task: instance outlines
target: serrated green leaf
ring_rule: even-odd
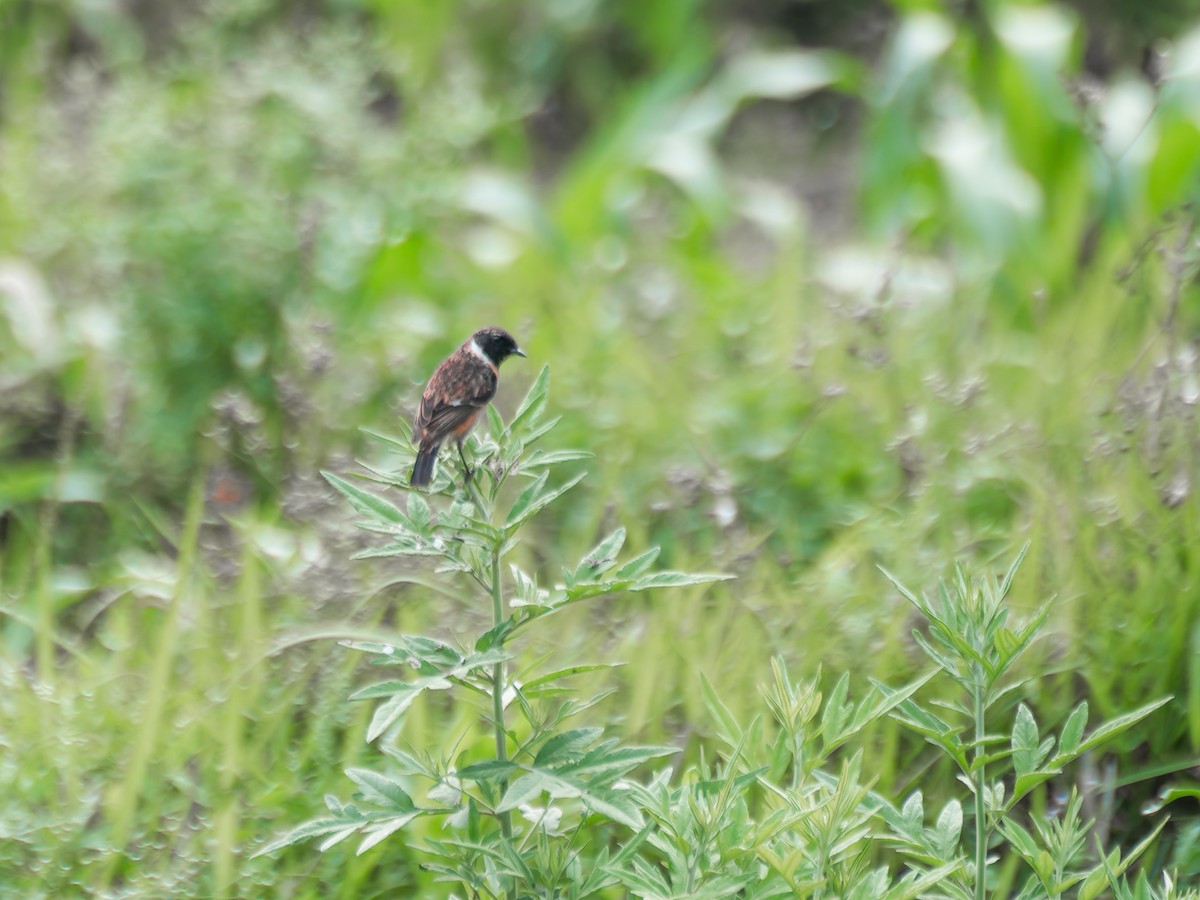
[[[1152,831],[1147,835],[1122,859],[1121,866],[1123,871],[1137,861],[1157,840],[1159,836],[1170,820],[1170,817],[1163,817]]]
[[[392,817],[381,821],[372,823],[369,827],[363,829],[365,836],[356,851],[356,855],[361,855],[409,823],[419,815],[420,811],[414,811],[403,815]]]
[[[525,773],[512,781],[496,809],[497,812],[511,811],[524,803],[531,801],[540,795],[545,789],[547,777],[544,773],[539,772]]]
[[[617,667],[619,663],[606,663],[574,666],[554,671],[525,682],[523,686],[526,691],[562,678],[593,671]]]
[[[580,473],[559,487],[545,493],[541,492],[549,472],[543,471],[542,475],[520,495],[507,517],[505,528],[510,533],[542,509],[549,505],[576,485],[586,476],[586,472]]]
[[[630,868],[611,867],[610,871],[615,875],[626,888],[631,890],[633,896],[651,898],[668,898],[673,893],[670,885],[663,874],[650,866],[639,857],[635,857],[630,860]]]
[[[661,746],[614,747],[610,745],[591,750],[581,759],[570,767],[570,774],[579,777],[587,776],[589,783],[611,781],[623,776],[635,768],[653,759],[676,754],[681,752],[678,748]]]
[[[1013,786],[1012,793],[1007,805],[1009,809],[1026,796],[1035,788],[1061,772],[1061,769],[1041,769],[1026,773],[1017,778]]]
[[[318,850],[323,853],[335,846],[359,831],[362,823],[356,823],[333,833],[318,845]]]
[[[616,558],[625,542],[627,530],[623,527],[618,527],[601,541],[584,556],[576,570],[576,579],[583,579],[593,578],[611,569],[616,563]]]
[[[703,701],[709,712],[717,722],[719,727],[719,732],[726,741],[735,744],[741,740],[743,735],[742,730],[733,714],[723,702],[706,676],[701,671],[700,675]]]
[[[1044,603],[1035,614],[1024,626],[1019,633],[1013,635],[1011,644],[1004,649],[1002,661],[995,671],[997,676],[1007,670],[1024,652],[1040,632],[1052,609],[1052,602]]]
[[[1013,819],[1009,817],[1001,817],[998,826],[1000,831],[1016,852],[1032,866],[1039,852],[1039,848],[1031,834],[1026,829]]]
[[[899,705],[890,715],[902,724],[924,736],[931,742],[945,750],[958,764],[961,769],[968,770],[969,763],[964,752],[963,742],[958,736],[960,729],[952,727],[936,716],[921,707],[910,699]]]
[[[561,416],[556,416],[523,432],[521,438],[523,442],[524,446],[530,446],[556,427],[561,420]]]
[[[1081,900],[1093,900],[1102,893],[1106,882],[1115,890],[1118,886],[1118,878],[1152,846],[1170,819],[1165,816],[1150,834],[1140,841],[1128,855],[1123,858],[1118,847],[1105,857],[1099,842],[1099,837],[1095,837],[1101,862],[1088,876],[1078,893]]]
[[[915,701],[909,699],[900,704],[893,713],[893,717],[922,734],[931,735],[956,735],[962,729],[954,728],[939,717],[925,709]]]
[[[429,660],[441,665],[452,665],[457,664],[463,660],[463,656],[452,646],[441,640],[421,635],[409,634],[401,637],[401,644],[411,655],[422,660]]]
[[[1051,749],[1053,748],[1055,741],[1053,737],[1047,737],[1042,740],[1036,752],[1037,765],[1041,767],[1047,758]]]
[[[487,523],[464,520],[446,526],[456,537],[476,546],[490,550],[498,543],[502,536],[501,530]]]
[[[938,620],[932,620],[930,634],[942,642],[962,659],[979,666],[988,674],[989,678],[994,679],[996,675],[994,664],[987,654],[975,648],[956,627]]]
[[[432,780],[436,780],[438,773],[437,768],[419,759],[414,755],[397,747],[389,745],[383,745],[379,748],[399,764],[399,771],[407,775],[419,775]]]
[[[1018,778],[1033,771],[1039,764],[1037,750],[1039,739],[1038,727],[1032,713],[1023,702],[1018,707],[1012,735],[1013,761],[1015,772]]]
[[[527,883],[535,883],[538,877],[513,841],[503,841],[495,845],[495,854],[499,862],[499,869]]]
[[[502,812],[512,810],[545,792],[555,799],[581,797],[585,788],[570,778],[551,771],[536,769],[514,780],[503,798],[497,807],[497,812]]]
[[[394,525],[400,525],[411,530],[407,516],[393,504],[379,495],[360,489],[327,471],[322,471],[322,476],[349,501],[352,507],[361,514]]]
[[[1023,688],[1035,679],[1031,677],[1018,679],[1007,684],[1003,687],[998,689],[994,689],[988,694],[985,705],[985,710],[989,710],[1010,694]],[[971,716],[972,712],[963,707],[963,715]]]
[[[545,467],[570,462],[594,458],[594,454],[586,451],[576,450],[561,450],[548,452],[538,449],[531,454],[521,465],[522,471],[528,471],[540,467]]]
[[[928,618],[932,618],[927,611],[927,606],[913,593],[900,582],[897,577],[881,566],[878,566],[879,570],[906,599],[920,612]]]
[[[640,577],[628,588],[632,593],[656,588],[673,587],[701,584],[731,579],[736,577],[730,574],[708,573],[690,573],[670,571],[659,571]]]
[[[394,420],[399,427],[403,434],[400,438],[385,434],[366,427],[360,427],[359,431],[371,438],[386,444],[394,449],[411,456],[412,447],[411,436],[411,423],[401,418]]]
[[[945,886],[949,877],[963,866],[960,861],[951,861],[924,872],[911,872],[902,879],[900,883],[885,895],[884,900],[914,900],[925,895],[932,888]]]
[[[603,728],[593,727],[573,729],[554,735],[539,748],[533,763],[535,767],[554,767],[577,761],[584,756],[586,748],[595,743],[603,732]]]
[[[576,888],[572,886],[573,892],[572,896],[583,898],[594,896],[603,890],[617,884],[617,879],[607,871],[609,864],[609,853],[608,848],[601,848],[594,861],[590,872],[584,876],[582,883]]]
[[[611,861],[611,866],[618,867],[632,860],[651,835],[655,827],[653,823],[645,827],[625,844],[619,847],[614,854]]]
[[[504,432],[504,427],[503,422],[498,411],[493,404],[489,403],[486,408],[486,413],[488,420],[489,433],[495,438],[499,438]]]
[[[379,699],[385,697],[390,697],[396,694],[422,690],[419,682],[409,682],[398,680],[389,680],[372,684],[359,689],[348,698],[355,701],[360,700]],[[449,686],[448,681],[445,686]]]
[[[1112,877],[1115,882],[1117,876],[1113,868],[1120,862],[1120,848],[1112,850],[1106,857],[1103,852],[1103,848],[1098,846],[1099,854],[1101,861],[1091,872],[1080,887],[1078,895],[1079,900],[1095,900],[1105,889],[1109,872],[1113,873]]]
[[[613,576],[618,580],[628,580],[635,579],[647,572],[660,555],[661,547],[653,547],[622,565]]]
[[[544,365],[536,378],[530,387],[513,417],[509,429],[514,434],[523,429],[527,429],[537,420],[544,408],[548,394],[550,373],[549,365]]]
[[[908,684],[898,689],[892,689],[872,679],[872,691],[855,709],[851,723],[838,739],[839,743],[859,732],[873,721],[885,715],[908,699],[933,678],[937,674],[936,670],[931,670]]]
[[[1031,545],[1031,541],[1026,541],[1021,548],[1006,573],[999,587],[998,596],[1002,599],[1007,596],[1010,590],[1016,574],[1026,557]]]
[[[951,800],[944,806],[935,826],[939,850],[943,858],[950,858],[956,855],[956,851],[961,835],[963,820],[963,814],[962,807],[958,800]]]
[[[480,636],[475,645],[475,651],[484,652],[496,648],[503,648],[505,640],[516,624],[514,619],[510,617],[503,620],[498,624]]]
[[[906,799],[900,811],[901,818],[907,831],[911,833],[919,833],[924,826],[923,795],[920,790],[916,790]]]
[[[361,768],[350,768],[345,770],[348,777],[355,782],[368,798],[382,805],[386,805],[405,812],[415,810],[415,806],[411,798],[401,785],[393,779],[381,773]]]
[[[360,560],[374,558],[386,558],[410,556],[429,557],[438,557],[443,556],[443,552],[428,545],[412,540],[401,540],[381,547],[371,548],[354,553],[350,558],[354,560]]]
[[[865,875],[850,888],[849,893],[845,894],[845,900],[880,900],[887,897],[891,879],[886,865],[873,870]],[[793,895],[799,894],[790,870],[785,876]]]
[[[464,796],[463,787],[460,779],[452,775],[443,776],[439,774],[436,778],[436,783],[427,790],[426,795],[429,800],[449,808],[459,808],[460,814],[464,811],[461,807]]]
[[[913,629],[911,633],[915,641],[933,662],[953,677],[957,679],[961,677],[959,671],[960,667],[956,658],[948,655],[932,645],[930,641],[918,629]]]
[[[586,792],[581,798],[582,802],[593,811],[635,830],[642,828],[644,823],[640,812],[635,805],[619,792],[610,790],[595,790]]]
[[[821,732],[823,745],[828,749],[833,741],[839,736],[850,714],[846,701],[849,685],[849,672],[841,674],[825,703],[821,718]]]
[[[1013,752],[1011,747],[990,753],[978,754],[972,756],[968,774],[973,774],[981,768],[985,768],[993,763],[1006,759],[1011,756]]]
[[[415,532],[424,537],[430,535],[431,525],[431,512],[428,504],[418,492],[410,492],[408,496],[408,526]]]
[[[530,508],[543,489],[549,478],[549,471],[542,471],[532,483],[525,488],[517,498],[510,510],[508,517],[508,524],[512,525]]]
[[[1034,870],[1043,883],[1051,882],[1055,866],[1054,858],[1045,850],[1040,850],[1032,862]]]
[[[505,780],[519,770],[519,766],[508,760],[486,760],[477,763],[471,764],[460,769],[455,773],[460,778],[483,782],[497,782]]]
[[[932,706],[955,713],[966,718],[970,718],[973,713],[963,703],[953,699],[931,698],[928,702]]]
[[[1079,753],[1083,753],[1096,747],[1105,741],[1125,731],[1172,700],[1174,696],[1169,696],[1145,705],[1128,713],[1116,717],[1103,723],[1083,740],[1079,748]]]
[[[419,695],[426,691],[449,689],[453,679],[460,679],[474,671],[491,667],[510,658],[501,648],[495,647],[463,657],[444,644],[425,638],[406,636],[404,641],[414,660],[421,663],[420,671],[430,673],[411,682],[390,681],[368,686],[355,693],[351,699],[371,699],[384,696],[390,697],[375,710],[367,734],[366,742],[371,743],[398,721]],[[434,661],[447,666],[440,670]]]
[[[372,742],[385,732],[403,716],[420,692],[416,690],[404,692],[399,692],[377,707],[374,712],[368,728],[366,739],[368,743]]]
[[[354,828],[358,825],[349,825],[345,819],[337,817],[322,817],[302,824],[293,829],[283,836],[269,843],[253,855],[251,859],[271,854],[285,847],[301,843],[316,837],[342,831],[349,827]]]
[[[507,445],[502,458],[504,465],[505,472],[510,469],[516,466],[524,453],[525,449],[525,443],[521,438],[515,437],[510,437],[507,442]]]
[[[633,583],[628,580],[622,581],[610,580],[577,582],[571,578],[571,586],[566,592],[566,598],[565,603],[575,603],[595,597],[630,589]]]

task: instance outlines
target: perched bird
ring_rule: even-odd
[[[411,485],[424,486],[430,482],[436,457],[443,442],[450,437],[456,441],[465,472],[471,476],[461,449],[464,440],[496,393],[499,364],[512,355],[526,357],[512,336],[501,328],[489,327],[479,330],[438,366],[426,386],[414,421],[413,440],[419,449],[410,479]]]

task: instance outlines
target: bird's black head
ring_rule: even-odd
[[[487,327],[475,332],[471,339],[479,348],[482,353],[497,366],[507,358],[513,355],[524,357],[525,353],[521,350],[512,336],[504,330],[496,327]]]

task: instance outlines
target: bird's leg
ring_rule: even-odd
[[[467,465],[463,451],[463,443],[460,439],[457,444],[459,454],[465,476],[465,482],[469,483],[473,476],[473,469]]]

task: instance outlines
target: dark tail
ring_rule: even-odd
[[[428,485],[432,477],[434,465],[440,445],[435,444],[421,448],[417,455],[410,479],[410,484],[422,487]]]

